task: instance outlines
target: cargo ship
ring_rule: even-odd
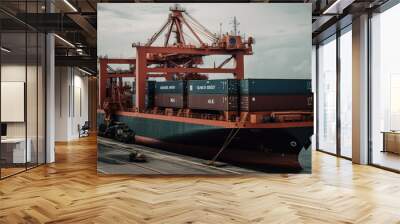
[[[147,87],[146,99],[153,99],[146,103],[146,113],[131,111],[116,111],[111,120],[122,122],[130,127],[136,134],[135,139],[136,143],[171,151],[187,155],[196,156],[211,160],[221,151],[218,156],[218,160],[240,165],[250,166],[262,169],[274,168],[301,169],[298,157],[301,150],[306,149],[310,146],[310,137],[313,133],[312,120],[312,100],[310,88],[310,80],[260,79],[247,79],[241,80],[230,79],[226,80],[200,80],[180,81],[148,82]],[[101,124],[104,120],[104,111],[100,110],[97,123]],[[133,90],[134,82],[131,88]]]
[[[98,123],[101,136],[104,129],[115,123],[123,123],[135,133],[135,143],[215,161],[222,161],[234,164],[252,166],[262,169],[279,168],[294,170],[303,169],[298,159],[300,151],[309,148],[311,144],[310,138],[313,133],[312,93],[310,80],[267,79],[244,79],[244,55],[253,55],[252,46],[254,41],[251,36],[246,40],[238,34],[225,34],[218,36],[210,32],[189,15],[186,11],[178,6],[173,6],[170,10],[167,23],[144,44],[132,44],[136,51],[136,57],[132,59],[120,59],[100,58]],[[207,68],[200,67],[203,63],[202,58],[210,55],[224,55],[228,58],[218,66]],[[185,42],[182,30],[184,24],[200,43],[196,45]],[[124,72],[109,71],[109,64],[129,64],[132,69]],[[233,74],[234,79],[224,79],[208,80],[206,74],[222,74]],[[214,41],[209,44],[203,42],[190,26],[203,29],[201,33]],[[163,46],[151,46],[164,30],[168,30]],[[175,43],[169,44],[171,32],[175,33]],[[134,82],[128,84],[122,80],[126,78],[134,78]],[[235,67],[225,68],[231,59]],[[151,81],[161,77],[165,80],[159,81]]]

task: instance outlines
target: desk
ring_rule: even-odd
[[[25,143],[25,138],[4,138],[6,139],[1,139],[1,157],[8,163],[20,164],[21,163],[31,162],[31,147],[32,143],[30,138],[29,137]],[[25,150],[25,146],[26,142],[28,143],[26,149],[26,153]]]
[[[383,134],[383,151],[381,152],[390,152],[400,154],[400,131],[390,131],[386,132],[382,132]]]

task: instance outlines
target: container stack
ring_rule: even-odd
[[[312,110],[313,106],[311,87],[311,81],[304,79],[246,79],[240,81],[240,110],[248,112],[268,111],[289,110]]]
[[[263,112],[276,111],[299,110],[313,110],[313,102],[311,88],[311,81],[306,79],[247,79],[243,80],[229,79],[222,79],[220,80],[214,80],[166,81],[160,82],[148,81],[146,87],[146,105],[148,108],[153,106],[163,108],[171,108],[182,109],[187,108],[195,110],[207,110],[214,111],[235,112],[239,111],[246,112]],[[135,82],[133,82],[133,90],[132,101],[135,102]]]
[[[193,109],[203,110],[226,111],[237,111],[238,107],[239,81],[235,79],[225,79],[223,80],[192,80],[188,81],[188,108]]]
[[[166,81],[162,82],[156,82],[155,89],[154,101],[154,105],[157,107],[166,108],[185,108],[186,106],[186,81]]]

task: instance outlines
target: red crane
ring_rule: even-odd
[[[136,49],[136,59],[110,59],[104,58],[100,59],[100,106],[104,102],[106,95],[105,89],[108,78],[115,77],[135,77],[136,82],[136,111],[140,112],[144,112],[145,108],[145,88],[146,80],[150,77],[164,77],[168,80],[177,79],[195,79],[204,78],[203,74],[219,74],[223,73],[228,74],[233,74],[236,79],[244,79],[244,55],[253,55],[252,46],[254,39],[250,36],[246,41],[237,33],[216,35],[211,32],[190,15],[185,9],[176,4],[170,8],[170,12],[166,21],[162,26],[160,30],[153,35],[146,44],[135,43],[131,45]],[[132,66],[133,72],[129,74],[119,74],[109,75],[107,71],[108,64],[115,63],[126,63]],[[203,65],[203,57],[211,55],[224,55],[229,56],[220,65],[206,68],[198,66]],[[164,32],[165,36],[162,46],[154,46],[156,42]],[[234,68],[229,68],[223,67],[233,60],[234,62]]]

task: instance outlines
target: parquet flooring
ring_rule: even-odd
[[[20,167],[16,168],[12,167],[3,168],[5,167],[1,168],[1,173],[2,177],[6,177],[20,172],[25,171],[25,167]]]
[[[270,174],[259,176],[231,177],[140,177],[118,176],[98,176],[96,170],[96,144],[94,136],[66,144],[57,144],[56,163],[40,167],[0,181],[0,223],[165,223],[336,223],[400,223],[400,175],[368,166],[354,165],[349,161],[317,152],[313,153],[313,174],[290,175]]]

